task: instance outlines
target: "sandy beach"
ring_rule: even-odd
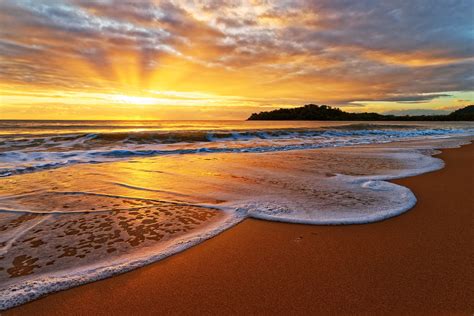
[[[0,316],[24,315],[314,315],[474,315],[474,66],[473,23],[474,1],[317,1],[17,0],[0,1]]]
[[[359,313],[396,314],[472,314],[474,310],[474,276],[472,272],[474,253],[474,231],[472,227],[474,154],[474,144],[457,149],[448,149],[438,156],[447,163],[444,169],[419,176],[394,181],[410,188],[419,200],[414,208],[401,216],[373,224],[342,226],[316,226],[280,223],[249,219],[211,239],[184,252],[143,268],[115,277],[54,294],[5,312],[2,315],[62,315],[159,314],[242,314],[246,313],[351,314]]]

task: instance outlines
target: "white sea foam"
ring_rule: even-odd
[[[46,294],[63,290],[86,283],[92,282],[129,271],[163,259],[169,256],[183,251],[206,240],[235,225],[245,218],[242,213],[236,212],[228,216],[226,220],[217,224],[205,231],[199,231],[180,239],[174,241],[168,245],[161,248],[158,252],[152,251],[144,255],[132,255],[110,262],[102,262],[85,266],[81,266],[76,269],[50,273],[43,275],[27,278],[20,283],[4,284],[0,290],[0,310],[5,310],[22,304],[40,297]]]
[[[380,199],[376,205],[368,205],[363,208],[355,208],[346,212],[332,212],[326,207],[323,209],[317,209],[312,206],[309,212],[307,206],[299,206],[287,201],[272,201],[274,202],[260,201],[252,202],[241,207],[247,211],[250,217],[275,221],[294,223],[321,225],[336,225],[359,224],[369,223],[384,220],[399,215],[413,207],[416,203],[416,198],[410,190],[404,187],[384,181],[368,181],[362,183],[358,189],[363,188],[373,191],[383,191],[385,200]],[[370,182],[370,186],[366,185]]]
[[[11,231],[4,233],[0,237],[0,241],[4,246],[0,248],[0,256],[5,254],[10,249],[17,239],[30,230],[41,223],[42,222],[48,219],[48,217],[42,217],[44,218],[37,219],[26,225],[20,227]]]

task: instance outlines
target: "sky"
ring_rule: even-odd
[[[443,113],[474,103],[474,5],[472,1],[435,0],[281,1],[196,1],[26,0],[1,0],[0,5],[0,119],[246,119],[251,113],[285,107],[295,107],[310,103],[332,105],[351,112],[397,112],[420,110]]]

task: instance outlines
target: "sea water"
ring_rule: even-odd
[[[409,189],[392,183],[387,180],[419,174],[443,168],[443,161],[433,156],[440,148],[457,147],[474,139],[474,124],[462,122],[301,122],[129,121],[0,121],[0,308],[5,309],[31,300],[45,294],[103,278],[151,263],[203,241],[249,217],[286,222],[329,225],[360,224],[383,220],[401,214],[415,205],[416,197]]]

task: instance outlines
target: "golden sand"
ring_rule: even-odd
[[[184,252],[143,268],[115,277],[54,294],[8,311],[3,315],[98,315],[183,313],[188,314],[211,313],[215,314],[260,313],[338,314],[342,313],[421,314],[472,314],[474,310],[474,275],[472,271],[474,254],[472,218],[474,199],[474,144],[458,149],[447,149],[440,156],[447,164],[445,169],[395,182],[413,190],[419,203],[410,211],[398,217],[372,224],[344,226],[313,226],[271,222],[249,219],[214,238]]]

